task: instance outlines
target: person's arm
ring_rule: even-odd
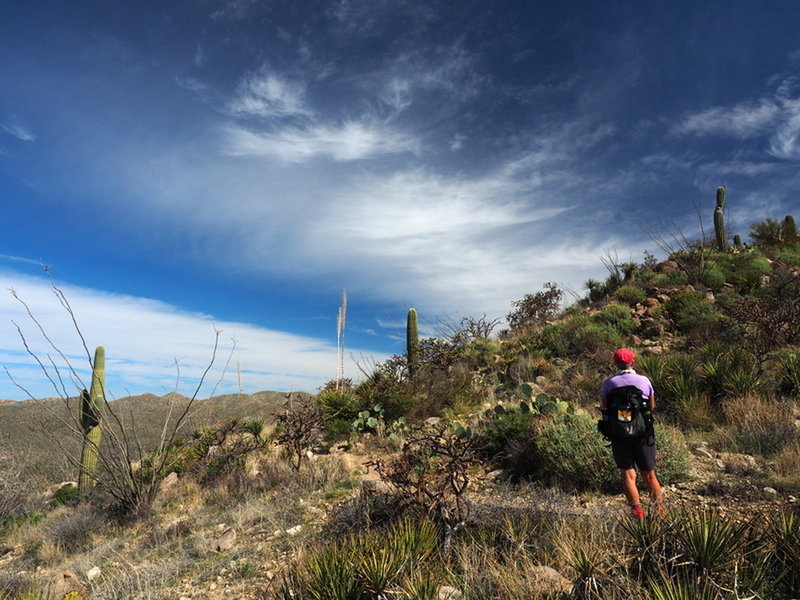
[[[653,392],[648,399],[648,404],[651,411],[655,410],[655,395]]]

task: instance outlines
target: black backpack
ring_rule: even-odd
[[[630,385],[612,389],[607,396],[607,406],[602,419],[598,423],[598,429],[602,435],[608,439],[632,438],[649,437],[654,435],[652,412],[649,408],[648,400],[643,399],[641,390],[635,386]]]

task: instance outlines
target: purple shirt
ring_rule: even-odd
[[[633,385],[642,391],[643,399],[647,399],[654,394],[654,390],[652,384],[649,379],[645,376],[632,373],[621,373],[607,378],[603,383],[600,392],[601,397],[606,398],[609,392],[613,389],[624,386]]]

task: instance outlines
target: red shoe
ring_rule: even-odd
[[[630,515],[633,520],[644,520],[645,516],[644,512],[641,505],[631,505],[630,510]]]

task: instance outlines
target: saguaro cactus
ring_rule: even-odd
[[[716,195],[716,207],[714,211],[714,224],[717,244],[717,248],[720,252],[724,252],[726,248],[727,238],[725,229],[723,209],[725,201],[725,195],[726,191],[724,187],[721,186],[717,188]]]
[[[420,356],[419,355],[418,318],[417,311],[413,308],[408,310],[407,323],[407,359],[410,377],[413,379],[416,375],[419,369]]]
[[[792,243],[798,240],[798,233],[796,224],[794,219],[792,215],[786,215],[783,221],[782,228],[782,235],[784,243]]]
[[[105,396],[104,387],[105,359],[105,351],[103,346],[98,346],[95,351],[90,392],[83,389],[81,407],[81,425],[83,432],[83,442],[78,486],[80,495],[91,489],[94,483],[94,475],[96,471],[101,437],[101,425],[104,409]]]

